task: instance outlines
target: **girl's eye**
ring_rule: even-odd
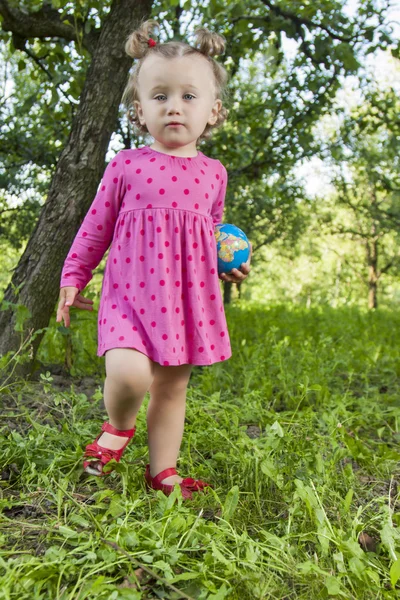
[[[165,98],[165,95],[162,95],[160,94],[158,95],[153,99],[158,100],[161,98]],[[191,98],[194,98],[194,96],[190,94],[185,94],[185,97],[188,96]]]

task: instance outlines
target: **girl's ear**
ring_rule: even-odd
[[[216,99],[214,103],[214,105],[211,111],[211,114],[208,121],[208,124],[212,125],[216,123],[218,116],[219,113],[222,107],[222,102],[220,99]]]
[[[140,124],[144,126],[145,122],[143,115],[143,111],[141,105],[139,101],[134,101],[134,107],[135,111],[138,116]]]

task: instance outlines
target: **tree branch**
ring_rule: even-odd
[[[358,237],[364,240],[368,240],[370,236],[359,231],[354,230],[350,228],[342,228],[338,227],[340,228],[330,230],[330,233],[334,235],[343,235],[350,234],[354,236]]]
[[[42,8],[35,12],[26,12],[8,4],[7,0],[0,0],[0,14],[2,17],[2,30],[11,32],[15,48],[21,50],[25,50],[26,40],[34,38],[41,39],[58,37],[68,41],[82,42],[83,46],[92,54],[95,48],[100,32],[96,30],[91,30],[88,34],[84,33],[82,40],[80,38],[84,23],[75,19],[70,15],[65,15],[62,20],[60,13],[45,1]]]
[[[304,17],[301,17],[291,12],[284,10],[278,6],[274,5],[270,0],[262,0],[263,4],[265,4],[274,14],[283,18],[291,21],[295,24],[297,33],[298,29],[302,25],[306,26],[310,29],[321,29],[327,33],[332,39],[341,40],[339,41],[350,43],[356,36],[351,37],[347,37],[334,32],[328,27],[322,24],[315,23],[311,20]]]
[[[384,274],[387,272],[394,266],[399,263],[400,256],[395,256],[381,269],[380,270],[378,275],[378,279],[380,278],[382,274]]]
[[[259,154],[266,156],[265,149],[267,142],[275,124],[279,114],[288,97],[282,95],[282,99],[275,109],[271,121],[270,125],[263,134],[259,144],[255,147],[251,161],[246,165],[237,168],[229,172],[229,177],[244,174],[253,174],[257,177],[261,171],[272,163],[268,156],[267,160],[256,160]],[[322,101],[324,97],[337,80],[338,70],[335,65],[332,76],[328,79],[324,87],[324,91],[314,95],[307,108],[294,117],[290,125],[290,129],[294,129],[299,122],[304,122],[311,117],[312,113],[316,110],[316,106]],[[280,130],[280,134],[274,142],[277,147],[279,144],[287,133],[289,126],[287,122],[284,127]],[[292,72],[293,71],[289,71],[289,78]]]
[[[71,100],[64,92],[61,87],[63,82],[59,83],[54,83],[52,74],[50,72],[42,63],[40,59],[32,52],[28,48],[24,47],[23,52],[27,54],[45,73],[49,80],[53,82],[55,88],[59,90],[60,93],[66,100],[70,105],[72,110],[71,115],[73,118],[75,107],[76,106]]]
[[[336,249],[332,248],[328,245],[324,247],[336,254],[340,259],[342,261],[353,271],[364,285],[367,285],[367,282],[366,282],[364,277],[360,274],[356,267],[349,262],[346,258],[346,257],[341,254]]]
[[[27,48],[25,47],[21,50],[25,53],[38,65],[41,70],[43,70],[47,77],[51,80],[53,80],[53,77],[49,70],[42,64],[41,59],[40,59],[31,51]]]
[[[400,227],[400,215],[393,214],[389,211],[379,208],[379,212],[385,216],[388,220],[392,222],[398,227]]]

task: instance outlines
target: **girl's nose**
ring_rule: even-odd
[[[168,103],[168,114],[171,114],[179,112],[180,114],[181,110],[181,100],[179,99],[173,98],[172,97]]]

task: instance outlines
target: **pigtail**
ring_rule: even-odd
[[[196,40],[194,46],[203,54],[207,56],[211,56],[219,55],[224,53],[225,49],[226,40],[222,35],[215,33],[210,32],[208,29],[201,27],[203,28],[197,28],[194,33],[195,39]]]
[[[159,24],[153,20],[146,20],[136,30],[131,33],[127,39],[125,46],[125,52],[134,59],[141,59],[147,54],[150,49],[148,42],[149,38],[153,38],[153,30],[159,28]]]

